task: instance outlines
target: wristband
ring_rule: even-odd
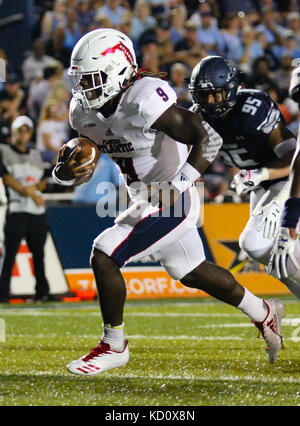
[[[300,198],[289,198],[285,203],[284,209],[281,226],[283,227],[296,229],[299,220],[300,214]]]
[[[66,186],[71,186],[75,183],[76,179],[75,178],[67,181],[61,180],[56,176],[56,172],[58,168],[63,164],[60,161],[54,168],[52,172],[52,176],[55,182],[58,184]]]
[[[193,184],[201,175],[195,168],[188,163],[186,162],[182,167],[177,173],[172,180],[171,183],[178,191],[182,193],[183,192]]]

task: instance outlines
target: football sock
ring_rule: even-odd
[[[260,322],[264,321],[267,315],[268,311],[263,299],[257,297],[253,294],[247,289],[245,287],[245,294],[241,302],[237,307],[239,309],[247,315],[252,320],[255,322]]]
[[[104,327],[104,333],[102,339],[103,342],[110,345],[111,350],[122,352],[124,348],[125,339],[124,332],[124,323],[121,324],[121,325],[113,327],[112,328],[110,324],[105,324]]]

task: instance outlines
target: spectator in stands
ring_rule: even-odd
[[[29,116],[33,119],[35,123],[38,121],[43,105],[48,97],[50,91],[54,86],[56,82],[61,76],[61,67],[57,66],[54,66],[45,68],[42,78],[38,75],[32,82],[29,89],[27,105]]]
[[[141,48],[141,54],[138,60],[139,62],[141,71],[143,71],[150,72],[155,74],[159,72],[160,70],[159,64],[158,53],[157,44],[154,37],[152,41],[149,37],[147,40],[143,45]]]
[[[182,39],[178,42],[175,45],[175,51],[180,52],[186,52],[192,49],[201,49],[201,45],[198,39],[197,34],[197,25],[191,21],[187,21],[184,26],[184,30],[185,30],[183,39]]]
[[[37,129],[37,148],[41,153],[43,161],[51,163],[55,161],[57,156],[57,153],[61,147],[68,139],[69,135],[68,128],[68,124],[65,118],[60,116],[59,109],[59,102],[56,100],[49,99],[43,107]]]
[[[214,201],[219,203],[224,201],[225,195],[229,188],[229,185],[233,175],[231,173],[230,169],[222,162],[218,159],[215,159],[214,161],[204,174],[203,178],[204,180],[204,192],[205,201],[208,202]]]
[[[156,20],[150,13],[150,8],[149,3],[145,0],[137,0],[134,7],[133,12],[134,14],[132,22],[132,29],[130,35],[131,39],[138,43],[139,39],[142,34],[150,29],[154,28],[156,24]]]
[[[132,30],[132,17],[130,12],[126,12],[123,16],[120,24],[116,29],[117,29],[128,36],[129,37]],[[135,50],[138,50],[138,47],[134,40],[133,39],[133,43]]]
[[[60,120],[65,121],[67,126],[68,124],[69,126],[69,106],[71,95],[64,81],[60,79],[61,80],[57,80],[51,89],[49,93],[49,95],[48,99],[55,100],[57,103],[58,113],[60,117]]]
[[[267,47],[265,37],[263,33],[255,33],[251,27],[247,27],[242,30],[241,42],[232,53],[231,59],[235,62],[239,64],[240,69],[247,74],[251,72],[251,67],[254,61],[258,58],[264,56],[265,52],[263,46]]]
[[[299,49],[300,51],[300,16],[299,12],[291,12],[290,14],[289,12],[287,19],[287,23],[288,29],[290,29],[293,33],[296,39],[296,49]]]
[[[89,32],[90,31],[101,28],[112,28],[113,26],[107,17],[108,16],[106,16],[102,14],[98,14],[96,15],[95,15],[94,19],[89,28]]]
[[[2,64],[1,63],[0,76],[0,91],[3,90],[4,86],[4,83],[6,79],[6,75],[13,73],[14,71],[11,65],[9,64],[6,53],[4,49],[0,48],[0,57]],[[2,60],[3,60],[5,64],[5,68],[3,70],[3,64]]]
[[[43,180],[44,170],[44,165],[38,151],[30,146],[31,139],[33,131],[33,124],[29,117],[23,116],[19,116],[12,122],[12,146],[1,146],[2,162],[6,170],[4,178],[4,182],[8,187],[8,208],[5,227],[5,255],[0,280],[0,302],[9,302],[10,283],[13,265],[21,242],[24,237],[32,254],[36,281],[36,300],[50,300],[49,291],[49,285],[45,275],[44,258],[44,246],[46,241],[47,231],[47,226],[45,210],[45,203],[41,193],[45,187],[45,181]],[[17,180],[19,185],[17,188],[12,188],[10,184],[10,176]]]
[[[280,99],[284,99],[284,98],[288,97],[288,92],[290,83],[290,79],[292,67],[293,56],[288,53],[281,55],[280,62],[280,67],[274,73],[274,77],[277,83],[277,85],[280,90]]]
[[[250,77],[247,82],[247,87],[256,89],[261,90],[267,90],[271,87],[276,87],[276,83],[274,79],[273,75],[270,70],[270,65],[268,59],[264,57],[260,57],[254,61],[252,69],[252,73]]]
[[[160,17],[164,17],[164,18],[168,17],[170,10],[171,0],[148,0],[149,3],[151,7],[151,13],[154,17],[158,18]]]
[[[95,13],[91,6],[92,6],[90,1],[88,0],[77,0],[77,18],[81,33],[84,34],[88,32],[89,28],[93,21],[95,16]]]
[[[220,43],[220,51],[222,51],[225,56],[232,60],[237,62],[239,58],[237,56],[237,52],[241,50],[240,24],[238,16],[235,14],[231,14],[226,16],[224,24],[224,28],[222,32],[222,40]],[[246,43],[251,43],[247,39]],[[245,45],[248,46],[248,44]]]
[[[213,23],[213,16],[211,12],[205,12],[201,14],[201,21],[202,19],[201,26],[197,33],[197,37],[199,41],[200,41],[207,52],[212,55],[222,53],[223,44],[224,44],[221,32]]]
[[[42,39],[47,43],[52,37],[52,36],[56,31],[59,25],[63,27],[66,25],[66,0],[55,0],[54,5],[52,11],[47,11],[44,15],[42,21],[41,27],[42,35]]]
[[[273,87],[269,87],[267,91],[272,100],[276,103],[282,114],[287,124],[289,124],[291,121],[291,116],[287,107],[287,106],[280,102],[280,97],[278,88]]]
[[[106,0],[104,6],[98,9],[96,13],[101,15],[105,15],[109,20],[113,26],[117,26],[120,25],[122,17],[126,13],[126,9],[122,6],[120,4],[120,0]]]
[[[257,31],[256,33],[255,31],[255,36],[254,40],[253,47],[251,55],[251,60],[253,61],[259,57],[265,56],[263,55],[265,54],[267,47],[267,41],[264,34],[261,32]]]
[[[172,43],[170,39],[170,25],[168,21],[162,18],[158,18],[156,27],[148,31],[143,34],[140,39],[140,47],[153,41],[157,46],[157,52],[160,63],[160,65],[163,69],[168,68],[170,63],[175,60],[175,57]]]
[[[185,63],[191,71],[195,65],[205,56],[207,56],[207,52],[203,48],[202,44],[199,41],[197,35],[197,25],[190,21],[185,22],[185,34],[184,38],[175,45],[176,61]]]
[[[276,45],[274,44],[281,45],[282,44],[282,40],[281,36],[285,30],[285,28],[281,26],[276,22],[275,15],[273,11],[269,9],[267,9],[262,12],[262,23],[256,27],[256,30],[259,31],[263,32],[269,45],[271,46]]]
[[[57,61],[52,57],[45,54],[45,45],[42,39],[36,39],[33,44],[33,49],[29,56],[25,59],[22,65],[23,76],[25,81],[24,82],[27,87],[38,74],[43,74],[45,68],[57,65]]]
[[[186,66],[181,63],[176,63],[171,66],[170,71],[170,79],[169,83],[175,92],[177,96],[177,101],[178,105],[188,109],[192,104],[192,99],[188,87],[186,80],[188,74]]]
[[[176,8],[171,10],[170,17],[170,34],[171,40],[174,46],[177,43],[183,39],[185,34],[185,30],[184,25],[187,17],[187,13],[185,8]]]
[[[53,36],[53,46],[56,53],[55,56],[63,62],[65,66],[68,66],[70,59],[71,53],[74,47],[77,42],[81,37],[81,31],[80,27],[78,23],[78,17],[76,9],[72,8],[68,8],[66,15],[67,20],[65,25],[58,25],[56,30]]]
[[[203,2],[199,2],[198,5],[198,9],[192,13],[190,17],[189,18],[190,22],[192,22],[196,25],[198,30],[202,25],[202,14],[209,13],[213,14],[212,15],[212,25],[216,27],[218,26],[217,19],[218,16],[219,18],[219,12],[218,10],[216,14],[214,9],[218,9],[218,7],[215,2],[209,1],[210,2],[207,1]]]
[[[297,41],[295,36],[291,30],[286,30],[282,35],[282,45],[280,46],[273,46],[272,50],[276,58],[280,60],[281,56],[284,55],[290,55],[294,58],[299,58],[300,56],[300,49],[297,48]]]
[[[19,75],[15,73],[7,74],[7,80],[4,86],[4,90],[0,91],[0,112],[2,112],[3,117],[7,122],[10,125],[15,118],[19,115],[25,112],[26,104],[26,99],[24,90],[21,87],[21,79]]]

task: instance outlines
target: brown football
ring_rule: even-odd
[[[65,144],[67,148],[64,153],[63,157],[63,161],[68,159],[74,150],[80,145],[81,150],[77,153],[75,157],[76,161],[80,161],[86,159],[86,165],[93,163],[97,164],[98,160],[99,160],[100,152],[95,143],[88,139],[84,137],[79,137],[72,139]],[[76,184],[79,185],[90,180],[93,174],[86,177],[77,179]],[[85,163],[82,164],[85,165]]]

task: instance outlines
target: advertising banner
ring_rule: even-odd
[[[96,295],[96,288],[92,271],[89,264],[90,254],[94,238],[105,229],[113,225],[113,218],[98,218],[94,205],[68,205],[48,207],[47,214],[50,231],[45,249],[46,272],[52,294],[61,294],[70,291],[82,299],[94,299]],[[204,246],[207,260],[213,262],[231,271],[239,282],[255,294],[288,294],[288,290],[281,282],[266,274],[264,266],[249,260],[241,250],[238,243],[239,236],[246,224],[249,217],[249,204],[205,204],[204,226],[199,230]],[[185,287],[180,282],[173,280],[159,264],[144,258],[141,262],[128,264],[122,270],[127,289],[127,298],[133,300],[142,299],[207,297],[206,293],[198,290]],[[32,264],[32,257],[24,241],[18,253],[12,279],[12,295],[33,295],[35,282]]]

